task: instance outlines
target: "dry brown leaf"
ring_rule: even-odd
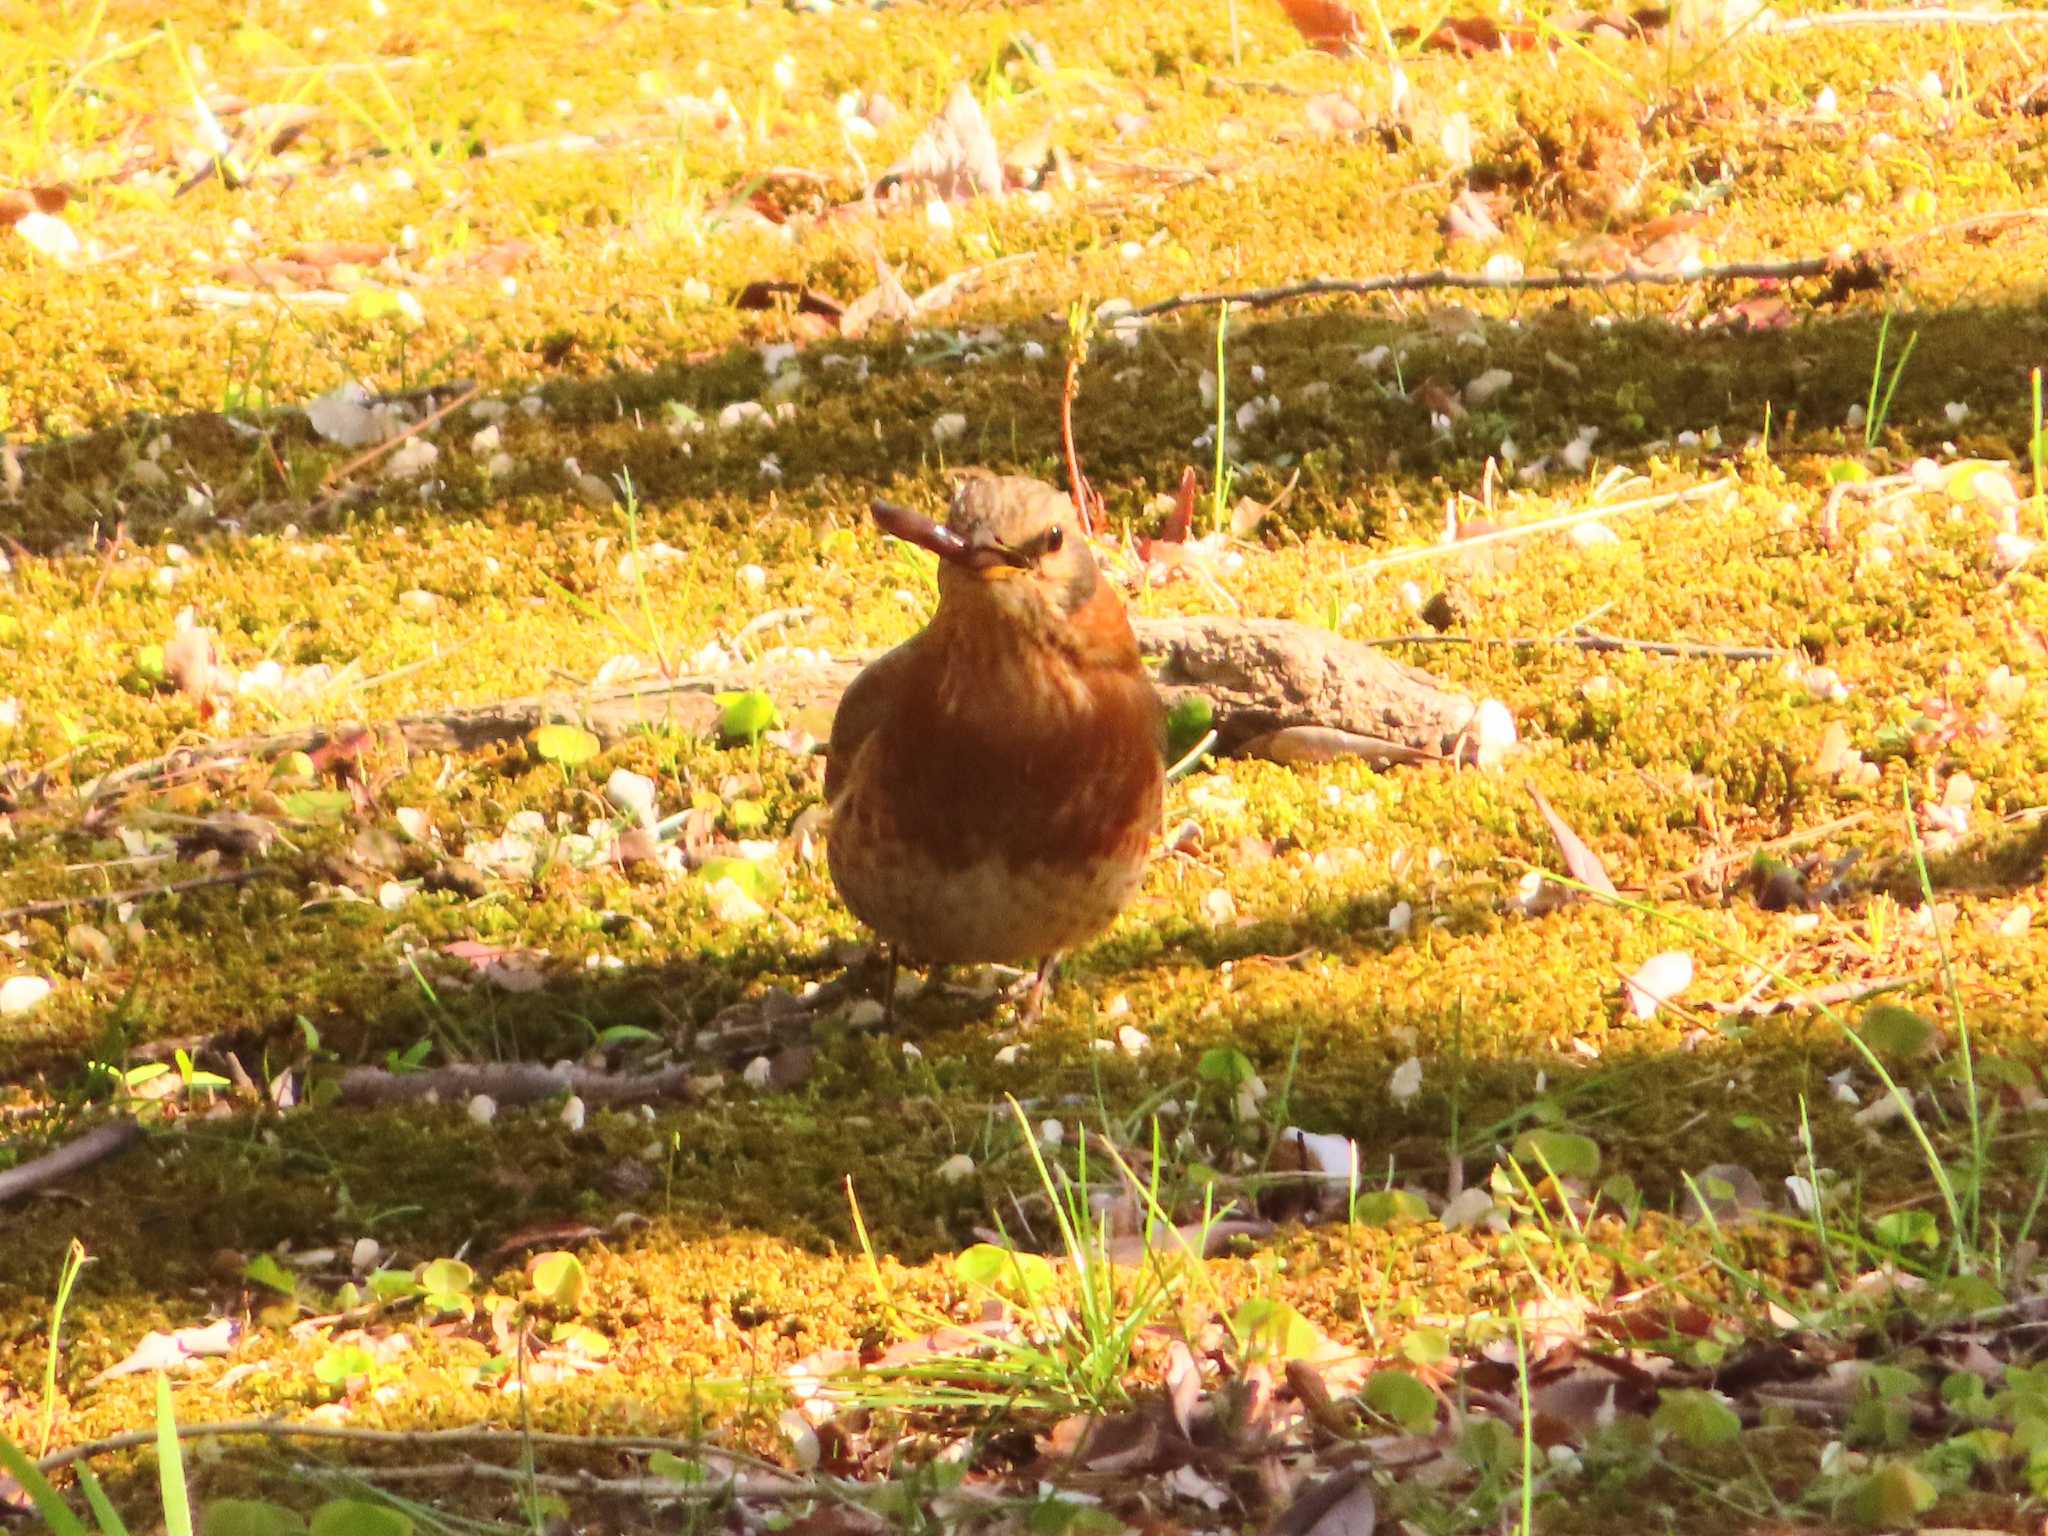
[[[1002,158],[984,113],[972,90],[965,83],[956,86],[941,114],[918,137],[904,161],[883,176],[883,191],[892,186],[947,201],[966,200],[982,195],[999,196],[1004,190],[1005,178]]]
[[[218,676],[210,630],[194,627],[179,629],[164,646],[164,675],[178,689],[194,699],[203,699],[214,691]]]
[[[1364,24],[1357,14],[1339,0],[1279,0],[1281,8],[1309,45],[1327,52],[1344,53],[1358,50],[1365,45],[1367,34]]]
[[[1440,230],[1448,241],[1486,244],[1500,239],[1502,232],[1486,199],[1468,187],[1455,197],[1441,220]]]
[[[1377,1525],[1376,1499],[1364,1473],[1355,1469],[1337,1473],[1310,1485],[1270,1527],[1270,1536],[1371,1536]]]
[[[1538,790],[1530,785],[1530,793],[1563,857],[1567,873],[1576,881],[1603,895],[1616,896],[1616,889],[1598,857],[1557,814]]]

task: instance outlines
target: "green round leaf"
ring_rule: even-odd
[[[954,1261],[955,1275],[965,1284],[997,1293],[1034,1308],[1056,1285],[1056,1273],[1052,1265],[1042,1256],[1017,1251],[981,1242],[963,1251]]]
[[[565,768],[572,768],[581,765],[597,755],[602,745],[595,735],[580,727],[563,723],[554,723],[537,728],[530,737],[533,749],[542,760],[556,763]]]
[[[1383,1190],[1361,1194],[1351,1208],[1351,1218],[1356,1224],[1380,1227],[1389,1227],[1407,1222],[1425,1220],[1430,1214],[1428,1205],[1419,1196],[1408,1190]]]
[[[1929,1212],[1918,1210],[1904,1210],[1885,1214],[1870,1222],[1870,1230],[1876,1240],[1894,1249],[1902,1249],[1913,1246],[1932,1249],[1939,1245],[1940,1238],[1938,1224]]]
[[[726,744],[745,744],[755,742],[761,734],[776,727],[780,719],[772,699],[767,693],[756,690],[740,692],[721,692],[715,696],[720,708],[719,735]]]
[[[1741,1422],[1733,1408],[1717,1394],[1703,1390],[1675,1390],[1663,1393],[1652,1420],[1654,1428],[1695,1450],[1733,1443],[1741,1433]]]
[[[283,804],[288,815],[296,819],[309,822],[332,822],[340,819],[348,813],[354,803],[348,791],[310,789],[298,791],[283,798]]]
[[[585,1270],[574,1253],[558,1250],[544,1253],[536,1257],[531,1266],[530,1277],[533,1288],[547,1302],[553,1305],[574,1308],[580,1301],[586,1285]]]
[[[1248,1056],[1233,1048],[1219,1047],[1205,1050],[1198,1059],[1197,1074],[1202,1081],[1213,1083],[1228,1089],[1236,1087],[1254,1076],[1254,1067]]]
[[[474,1271],[465,1262],[445,1257],[428,1263],[420,1273],[420,1284],[426,1291],[448,1294],[466,1292],[474,1282]]]
[[[223,1498],[209,1502],[202,1513],[199,1525],[200,1536],[297,1536],[306,1530],[306,1523],[296,1512],[277,1504],[262,1500]]]
[[[1212,706],[1206,698],[1195,696],[1183,700],[1170,710],[1167,717],[1168,744],[1167,755],[1169,762],[1177,762],[1196,746],[1213,727],[1214,715]]]
[[[1413,1364],[1426,1366],[1439,1363],[1448,1358],[1450,1351],[1449,1337],[1443,1330],[1431,1327],[1416,1328],[1405,1336],[1401,1344],[1401,1354]]]
[[[1288,1303],[1271,1297],[1256,1297],[1240,1305],[1233,1319],[1233,1329],[1242,1341],[1247,1358],[1263,1357],[1275,1361],[1323,1358],[1331,1342],[1311,1322]]]
[[[1590,1179],[1597,1176],[1600,1165],[1600,1150],[1591,1138],[1567,1132],[1548,1130],[1533,1130],[1518,1137],[1513,1146],[1513,1155],[1532,1179],[1546,1169],[1555,1176]]]
[[[697,870],[698,877],[708,886],[720,880],[729,880],[748,895],[759,899],[767,894],[768,876],[761,864],[743,858],[728,856],[715,856],[704,861]]]
[[[1857,1031],[1867,1046],[1878,1055],[1894,1059],[1904,1059],[1921,1055],[1935,1039],[1936,1029],[1932,1022],[1913,1010],[1893,1004],[1876,1004],[1865,1011]]]
[[[279,1262],[274,1256],[268,1253],[258,1253],[244,1265],[244,1278],[290,1297],[296,1293],[296,1280]]]
[[[1859,1486],[1851,1502],[1852,1511],[1859,1523],[1878,1528],[1901,1529],[1917,1527],[1919,1517],[1936,1503],[1937,1490],[1931,1481],[1909,1462],[1893,1461],[1878,1467]]]
[[[345,1388],[350,1381],[370,1376],[374,1372],[376,1364],[374,1357],[360,1344],[335,1345],[325,1351],[314,1366],[314,1377],[324,1385],[337,1389]]]
[[[1364,1399],[1368,1407],[1392,1420],[1408,1433],[1419,1434],[1435,1425],[1437,1398],[1424,1383],[1408,1372],[1396,1369],[1384,1369],[1375,1372],[1366,1383]]]

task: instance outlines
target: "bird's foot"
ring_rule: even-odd
[[[1059,953],[1055,952],[1044,957],[1036,969],[1019,1003],[1018,1012],[1018,1025],[1028,1027],[1036,1024],[1041,1016],[1045,1000],[1055,976],[1060,959]]]

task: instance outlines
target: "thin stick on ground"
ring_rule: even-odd
[[[644,1102],[692,1096],[691,1078],[703,1069],[685,1064],[644,1072],[615,1072],[574,1066],[563,1069],[536,1062],[463,1063],[411,1072],[391,1072],[371,1066],[346,1069],[339,1081],[339,1102],[368,1105],[416,1101],[433,1095],[452,1100],[486,1094],[501,1105],[532,1103],[570,1092],[590,1103]]]
[[[1598,505],[1525,524],[1502,528],[1449,543],[1432,544],[1401,551],[1366,562],[1356,574],[1369,575],[1379,571],[1426,560],[1458,556],[1476,549],[1544,532],[1568,528],[1586,522],[1687,503],[1736,486],[1734,477],[1724,476],[1712,481],[1675,491],[1619,502]]]
[[[176,1431],[180,1440],[205,1440],[244,1437],[322,1440],[423,1449],[452,1445],[479,1445],[515,1448],[528,1444],[584,1451],[601,1450],[665,1451],[685,1457],[713,1456],[771,1473],[779,1469],[739,1451],[696,1440],[668,1437],[624,1435],[579,1435],[557,1432],[520,1430],[479,1425],[415,1431],[384,1430],[357,1426],[294,1423],[276,1419],[180,1423]],[[155,1444],[159,1431],[155,1427],[121,1432],[44,1455],[35,1465],[45,1473],[88,1459]]]
[[[1952,9],[1944,7],[1909,7],[1885,10],[1840,11],[1789,17],[1765,22],[1754,30],[1756,37],[1781,38],[1811,31],[1906,26],[2007,26],[2048,25],[2048,9],[1989,10],[1985,9]]]
[[[468,1479],[510,1483],[552,1491],[646,1500],[662,1503],[702,1503],[734,1498],[766,1501],[829,1498],[855,1504],[872,1495],[872,1489],[817,1476],[799,1477],[784,1473],[763,1473],[690,1483],[664,1476],[609,1478],[590,1473],[561,1474],[531,1473],[519,1466],[505,1466],[466,1458],[461,1461],[410,1466],[347,1468],[349,1477],[371,1483],[411,1483]],[[306,1476],[332,1475],[341,1469],[300,1462],[295,1470]]]
[[[58,915],[78,908],[115,906],[205,888],[240,884],[277,875],[284,871],[273,865],[257,865],[246,868],[116,891],[40,900],[0,911],[0,924],[46,916]]]
[[[1672,657],[1735,660],[1777,660],[1795,654],[1787,648],[1678,641],[1659,641],[1609,635],[1596,631],[1583,631],[1567,635],[1501,637],[1418,634],[1373,638],[1363,642],[1380,648],[1407,645],[1432,646],[1466,646],[1524,648],[1555,647],[1574,648],[1597,653],[1634,652]]]
[[[398,433],[368,448],[327,473],[322,482],[327,494],[320,506],[332,500],[344,482],[355,473],[393,450],[403,442],[433,426],[477,397],[482,387],[480,383],[472,383],[469,387],[418,421],[410,424]]]
[[[74,1173],[121,1153],[144,1138],[141,1126],[126,1116],[104,1123],[54,1151],[0,1173],[0,1204],[47,1187]]]
[[[1315,278],[1264,288],[1177,295],[1131,310],[1133,318],[1144,318],[1186,308],[1226,304],[1265,307],[1304,298],[1447,290],[1492,290],[1509,292],[1594,291],[1633,286],[1678,286],[1737,280],[1781,280],[1841,273],[1850,282],[1880,283],[1890,264],[1882,252],[1855,252],[1840,256],[1815,256],[1775,262],[1743,262],[1693,268],[1627,268],[1613,272],[1559,271],[1498,276],[1440,269],[1356,278]]]

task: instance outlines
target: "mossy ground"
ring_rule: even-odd
[[[1239,607],[1377,637],[1420,629],[1406,584],[1450,598],[1466,638],[1616,633],[1782,647],[1771,663],[1450,644],[1397,653],[1513,710],[1528,746],[1496,774],[1225,763],[1173,786],[1167,821],[1199,823],[1200,848],[1163,859],[1114,935],[1078,957],[1020,1061],[982,1011],[925,995],[895,1038],[831,1033],[799,1089],[565,1126],[535,1110],[476,1125],[458,1108],[200,1117],[8,1220],[0,1255],[0,1378],[39,1381],[52,1280],[74,1235],[94,1257],[72,1307],[62,1434],[79,1439],[146,1418],[141,1392],[83,1385],[150,1327],[192,1323],[241,1294],[217,1256],[379,1239],[409,1263],[561,1220],[594,1224],[592,1321],[613,1343],[607,1370],[535,1395],[537,1423],[643,1429],[687,1422],[701,1392],[883,1326],[848,1224],[849,1176],[895,1288],[947,1302],[946,1259],[1032,1183],[1003,1101],[1090,1125],[1193,1090],[1205,1049],[1244,1051],[1299,1125],[1358,1137],[1366,1169],[1437,1188],[1452,1155],[1478,1162],[1541,1101],[1665,1208],[1709,1164],[1797,1173],[1799,1116],[1872,1210],[1928,1200],[1926,1168],[1902,1131],[1858,1126],[1827,1080],[1859,1060],[1825,1019],[1624,1018],[1617,980],[1660,949],[1694,951],[1692,1002],[1743,995],[1761,955],[1804,984],[1903,976],[1907,1001],[2032,1074],[2048,1020],[2048,952],[2015,912],[2040,903],[2048,781],[2048,606],[2036,568],[1996,566],[1997,508],[1934,490],[1830,506],[1835,465],[1983,456],[2029,489],[2027,370],[2048,360],[2047,223],[1984,216],[2044,204],[2036,33],[1899,28],[1712,43],[1665,35],[1468,58],[1410,52],[1406,125],[1389,118],[1386,64],[1305,53],[1272,6],[1177,6],[610,7],[242,7],[183,0],[171,14],[202,89],[318,113],[243,189],[169,169],[196,134],[160,6],[40,8],[0,73],[0,172],[74,190],[66,216],[105,258],[64,268],[0,234],[0,423],[21,455],[0,592],[0,762],[50,779],[3,823],[0,906],[204,872],[182,857],[130,864],[115,829],[283,804],[266,763],[81,817],[65,790],[184,743],[310,721],[376,719],[558,687],[626,654],[683,664],[709,642],[854,650],[907,635],[929,603],[928,576],[866,527],[871,494],[931,500],[958,463],[1057,475],[1067,305],[1485,260],[1438,231],[1461,180],[1442,145],[1462,112],[1509,251],[1536,269],[1565,247],[1690,213],[1707,262],[1893,246],[1899,265],[1873,292],[1792,284],[1785,329],[1699,326],[1751,285],[1347,304],[1232,321],[1230,402],[1272,393],[1281,409],[1236,434],[1240,492],[1280,503],[1228,571],[1136,592],[1142,613]],[[250,1071],[296,1059],[307,1022],[342,1063],[412,1046],[551,1061],[624,1024],[676,1041],[752,989],[824,979],[821,951],[856,934],[818,866],[781,859],[768,921],[722,924],[694,882],[556,868],[386,909],[335,889],[357,833],[417,806],[452,851],[526,810],[581,828],[614,766],[653,775],[664,807],[713,807],[730,833],[777,836],[819,793],[813,759],[648,734],[569,774],[518,749],[454,760],[371,756],[374,805],[344,822],[287,825],[289,878],[11,926],[10,967],[57,980],[49,1003],[0,1027],[0,1069],[24,1106],[76,1094],[84,1063],[172,1040],[232,1039]],[[1079,450],[1119,532],[1146,533],[1207,426],[1208,311],[1094,339],[1075,418]],[[1526,1275],[1484,1242],[1374,1232],[1306,1235],[1216,1267],[1232,1295],[1275,1290],[1345,1339],[1526,1294]],[[959,80],[974,84],[1005,147],[1045,129],[1079,182],[953,210],[814,218],[896,160]],[[495,475],[458,414],[421,480],[322,480],[348,458],[287,410],[351,378],[391,391],[461,376],[511,401]],[[1541,536],[1497,550],[1378,568],[1476,498],[1505,437],[1549,478],[1502,490],[1487,517],[1513,523],[1580,506],[1612,465],[1666,487],[1730,474],[1728,493],[1615,521],[1613,544]],[[911,337],[820,342],[806,316],[732,306],[746,283],[786,279],[849,301],[872,286],[879,253],[914,291],[976,265],[985,278]],[[1555,857],[1529,785],[1598,851],[1617,883],[1696,923],[1710,941],[1611,906],[1508,916],[1515,880]],[[222,717],[135,673],[188,609],[236,668],[333,669],[318,687],[252,688]],[[367,1421],[469,1420],[501,1406],[461,1382],[478,1346],[427,1334]],[[1738,878],[1757,844],[1806,833],[1800,852],[1862,855],[1842,899],[1812,913],[1764,912]],[[228,1392],[181,1386],[188,1418],[315,1401],[320,1344],[269,1325],[240,1354],[264,1369]],[[1917,910],[1902,792],[1935,802],[1961,773],[1978,785],[1968,829],[1932,862],[1956,991]],[[472,985],[437,946],[466,938],[543,951],[548,984],[527,994]],[[308,303],[263,259],[337,239],[390,247]],[[1874,449],[1845,420],[1866,399],[1883,315],[1918,339]],[[702,414],[788,390],[793,423],[677,435],[674,406]],[[2026,1205],[2027,1118],[2015,1107],[1993,1139],[1992,1206]],[[1514,375],[1504,394],[1439,432],[1419,383],[1457,389],[1491,367]],[[1189,1162],[1264,1149],[1213,1102],[1196,1107]],[[883,90],[903,111],[871,141],[846,136],[834,99]],[[633,482],[638,518],[581,499],[565,462]],[[1815,771],[1832,726],[1882,769],[1873,783]],[[1348,94],[1368,128],[1318,138],[1303,103]],[[0,1392],[0,1424],[21,1439],[34,1396]],[[1397,1106],[1388,1074],[1415,1054],[1424,1088]],[[1151,1037],[1140,1057],[1095,1048],[1128,1022]],[[809,342],[778,382],[755,346]],[[1582,469],[1558,457],[1584,428],[1600,432]],[[949,1185],[934,1170],[965,1150],[980,1172]]]

